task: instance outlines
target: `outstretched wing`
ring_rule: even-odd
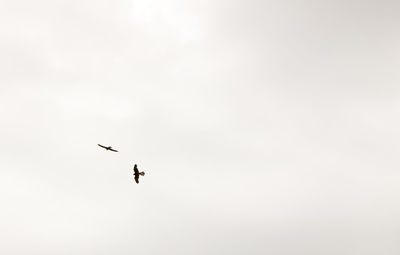
[[[98,144],[98,146],[102,147],[102,148],[106,149],[108,148],[102,145]]]
[[[133,168],[135,176],[137,176],[138,179],[139,177],[138,178],[139,174],[139,173],[136,163],[134,166],[134,170]]]
[[[118,152],[118,151],[111,148],[108,149],[114,152]]]
[[[139,181],[139,175],[138,174],[136,175],[135,173],[135,181],[138,185]]]

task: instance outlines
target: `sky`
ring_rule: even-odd
[[[4,0],[0,5],[0,253],[10,255],[127,254],[260,255],[399,254],[400,208],[400,119],[400,76],[398,70],[400,63],[400,2],[392,0],[307,0],[303,1],[253,0],[169,0],[57,0]],[[134,182],[132,168],[135,163],[145,174],[138,185]],[[118,149],[118,153],[103,150],[98,143]]]

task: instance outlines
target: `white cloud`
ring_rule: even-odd
[[[390,1],[308,1],[304,2],[256,1],[85,1],[5,1],[0,9],[0,141],[0,201],[4,209],[0,212],[1,238],[0,252],[6,254],[111,254],[245,254],[356,254],[399,254],[395,239],[398,226],[398,134],[398,47],[397,16],[399,5]],[[132,167],[136,162],[146,173],[138,186],[132,180]],[[112,153],[99,149],[97,142],[113,146],[121,152]]]

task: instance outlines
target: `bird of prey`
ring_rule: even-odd
[[[107,150],[108,150],[115,152],[119,152],[116,150],[112,149],[112,147],[110,146],[107,147],[99,144],[97,145]]]
[[[146,174],[143,172],[139,172],[139,171],[136,164],[134,166],[134,174],[136,183],[139,183],[139,176],[143,176]]]

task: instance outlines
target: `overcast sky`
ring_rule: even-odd
[[[0,253],[10,255],[106,255],[110,254],[125,255],[193,255],[249,254],[254,255],[338,255],[400,255],[400,118],[400,2],[393,0],[308,0],[302,1],[212,0],[59,0],[4,0],[0,5]],[[134,163],[147,174],[136,185],[132,171]],[[113,146],[119,153],[102,150],[96,143]]]

